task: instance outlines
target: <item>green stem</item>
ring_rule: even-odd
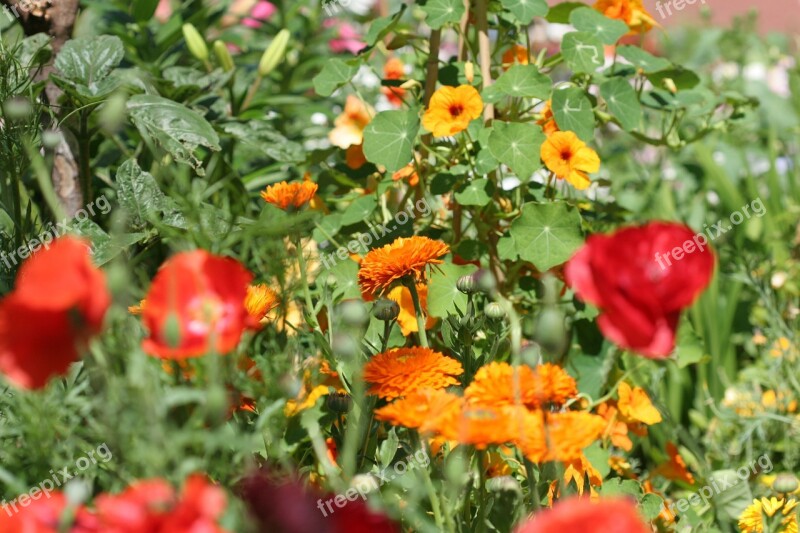
[[[420,301],[415,282],[412,278],[408,278],[405,283],[409,289],[412,299],[414,305],[418,328],[419,339],[421,347],[429,347],[425,326],[425,319],[421,308]]]
[[[88,128],[88,112],[83,110],[80,114],[80,128],[78,137],[79,149],[80,173],[82,184],[84,201],[88,204],[93,201],[92,178],[90,164],[90,136]]]
[[[297,256],[300,269],[300,275],[303,286],[306,309],[305,317],[308,324],[314,329],[321,333],[319,325],[315,315],[314,314],[314,307],[311,297],[307,274],[307,269],[300,237],[298,237],[295,242]]]

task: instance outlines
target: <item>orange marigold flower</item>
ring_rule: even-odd
[[[577,137],[575,133],[570,131],[560,131],[550,134],[541,147],[541,157],[548,169],[552,171],[558,179],[564,179],[580,190],[588,188],[590,181],[588,174],[597,172],[600,167],[600,160],[596,152]]]
[[[388,293],[387,298],[398,303],[400,309],[397,319],[399,325],[404,336],[408,336],[412,333],[418,332],[418,324],[412,297],[410,290],[406,287],[401,285],[394,288]],[[420,306],[423,313],[427,315],[427,303],[428,289],[426,284],[417,284],[417,291],[420,301]],[[437,321],[436,317],[427,316],[425,324],[425,329],[427,330],[433,327]]]
[[[395,282],[409,275],[419,282],[425,280],[426,266],[434,264],[440,264],[444,262],[439,258],[450,252],[449,247],[443,242],[420,236],[414,236],[407,238],[399,238],[387,245],[380,248],[374,249],[367,253],[361,262],[358,274],[358,279],[362,292],[370,294],[383,293]]]
[[[374,356],[364,367],[364,380],[372,384],[369,393],[390,400],[427,388],[436,389],[442,389],[460,382],[454,377],[463,374],[463,368],[457,360],[446,356],[429,348],[419,347],[395,348]]]
[[[619,400],[617,406],[621,414],[628,420],[640,422],[651,425],[661,422],[662,418],[660,413],[652,404],[646,392],[642,389],[638,387],[632,388],[626,382],[621,382],[618,389]]]
[[[505,71],[506,70],[515,64],[525,65],[529,65],[529,56],[527,47],[516,44],[504,52],[502,58],[502,65]]]
[[[643,5],[642,0],[599,0],[594,4],[594,8],[609,18],[620,20],[626,23],[630,29],[629,35],[645,33],[653,27],[658,25],[652,16]]]
[[[535,409],[547,403],[562,404],[577,394],[576,381],[560,367],[550,364],[539,365],[534,369],[524,364],[516,368],[504,362],[492,362],[480,368],[472,381],[465,391],[465,398],[472,404],[499,406],[513,405],[519,403]]]
[[[451,413],[440,421],[440,431],[442,436],[448,439],[457,441],[462,444],[473,446],[478,449],[484,449],[491,445],[504,444],[513,441],[515,436],[521,434],[524,420],[523,415],[524,408],[487,406],[464,404],[461,410]]]
[[[440,389],[425,389],[413,392],[375,411],[376,419],[414,429],[424,434],[439,432],[439,426],[442,419],[460,411],[462,403],[462,398],[453,394]]]
[[[392,177],[393,181],[407,180],[410,186],[416,186],[419,182],[419,177],[416,171],[414,163],[412,162],[398,171],[394,172]]]
[[[268,313],[278,305],[278,296],[275,291],[270,288],[265,284],[248,285],[245,301],[245,306],[249,315],[259,322],[265,319]]]
[[[343,149],[346,149],[354,145],[359,145],[363,143],[363,131],[371,120],[375,113],[374,109],[359,98],[353,95],[348,95],[343,113],[336,118],[334,123],[335,127],[329,133],[329,140],[333,145]]]
[[[695,484],[693,476],[688,470],[685,462],[681,456],[676,445],[669,441],[666,446],[666,451],[669,457],[668,461],[662,464],[653,471],[653,475],[660,475],[667,479],[675,481],[683,481],[691,485]]]
[[[541,126],[544,133],[548,136],[556,132],[560,131],[553,114],[551,100],[547,100],[541,111],[541,117],[536,123]]]
[[[284,181],[267,187],[268,188],[260,193],[261,197],[267,202],[280,208],[286,210],[291,206],[298,209],[307,203],[313,198],[317,191],[318,186],[315,182],[305,181],[288,183]]]
[[[469,85],[462,85],[458,87],[445,86],[436,91],[432,96],[428,107],[422,119],[422,125],[436,137],[441,137],[454,135],[466,129],[470,121],[479,117],[483,110],[483,103],[479,93],[475,88]]]
[[[583,412],[546,413],[537,410],[526,413],[523,426],[525,430],[516,441],[521,450],[530,461],[538,463],[553,461],[569,462],[579,459],[582,454],[582,450],[600,437],[605,427],[605,421],[599,416]]]

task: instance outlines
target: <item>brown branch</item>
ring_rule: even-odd
[[[491,68],[491,61],[490,42],[488,33],[487,6],[487,0],[476,0],[475,18],[478,32],[479,58],[480,67],[484,89],[492,85]],[[487,123],[492,121],[494,117],[494,106],[491,104],[486,104],[484,111],[484,119]]]

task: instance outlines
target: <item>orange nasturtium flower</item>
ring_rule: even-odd
[[[387,245],[372,250],[365,255],[360,264],[358,279],[362,292],[372,295],[377,293],[382,294],[394,283],[408,276],[412,277],[418,282],[425,281],[426,268],[430,265],[439,264],[443,262],[440,258],[450,252],[448,245],[443,242],[420,236],[413,236],[408,238],[399,238]]]
[[[667,479],[677,481],[683,481],[691,485],[695,484],[693,476],[688,470],[685,462],[681,456],[676,445],[669,441],[666,446],[666,450],[669,457],[668,461],[662,464],[653,471],[653,475],[660,475]]]
[[[504,52],[502,58],[502,63],[504,70],[506,70],[515,64],[528,65],[529,61],[528,51],[527,47],[521,45],[515,44]]]
[[[290,206],[299,209],[311,200],[317,192],[318,186],[317,184],[308,180],[289,183],[285,181],[269,186],[263,191],[260,194],[264,201],[286,211]]]
[[[248,312],[256,321],[260,322],[265,319],[268,313],[278,305],[278,297],[274,290],[273,290],[265,284],[260,284],[256,285],[248,285],[245,302],[245,306]]]
[[[388,80],[401,80],[405,75],[405,68],[403,62],[397,58],[390,58],[384,66],[384,78]],[[392,105],[400,108],[403,104],[403,98],[406,90],[401,87],[389,86],[382,86],[381,91],[387,98]]]
[[[177,254],[166,261],[156,275],[146,297],[147,303],[142,312],[143,323],[149,331],[149,336],[143,342],[142,347],[147,354],[166,359],[179,359],[201,356],[211,351],[222,354],[232,351],[238,344],[244,330],[255,325],[254,319],[248,314],[245,304],[248,286],[252,279],[252,274],[237,261],[231,258],[216,256],[201,249]]]
[[[416,171],[416,168],[413,162],[412,162],[407,165],[399,170],[393,173],[392,177],[393,181],[407,180],[409,185],[413,187],[419,183],[419,177]]]
[[[641,422],[648,425],[652,425],[661,422],[662,418],[659,412],[652,404],[646,392],[642,389],[638,387],[632,388],[625,382],[620,382],[618,390],[619,400],[617,406],[621,414],[629,421]]]
[[[466,129],[471,121],[479,117],[483,110],[483,103],[480,95],[476,89],[469,85],[462,85],[458,87],[445,86],[436,91],[432,96],[428,107],[422,119],[422,125],[436,137],[452,136]]]
[[[353,95],[348,95],[343,113],[336,118],[334,124],[334,129],[329,132],[329,140],[335,146],[344,149],[363,143],[363,134],[364,130],[371,120],[375,113],[374,109],[359,98]]]
[[[370,393],[389,400],[407,395],[412,392],[425,389],[442,389],[460,382],[454,377],[463,374],[463,368],[458,361],[432,349],[421,347],[397,348],[375,355],[364,367],[363,376],[365,381],[371,384]]]
[[[620,20],[624,22],[629,26],[630,30],[629,34],[638,34],[645,33],[653,27],[658,25],[652,16],[643,5],[642,0],[598,0],[594,5],[595,9],[609,18]]]
[[[407,287],[400,285],[391,290],[387,296],[387,298],[398,303],[399,307],[399,313],[397,319],[398,324],[404,336],[408,336],[412,333],[418,332],[418,324],[412,297],[410,291]],[[426,284],[417,284],[416,288],[420,301],[420,306],[423,313],[427,316],[425,326],[426,330],[431,329],[436,323],[438,319],[427,315],[427,301],[428,289]]]
[[[540,126],[547,137],[556,132],[560,131],[553,114],[551,100],[547,100],[544,106],[540,112],[541,118],[536,123]]]
[[[600,159],[596,152],[577,137],[575,133],[570,131],[560,131],[551,134],[541,146],[541,157],[547,167],[551,171],[560,179],[564,179],[577,189],[582,190],[588,188],[590,184],[588,174],[597,172],[600,167]]]

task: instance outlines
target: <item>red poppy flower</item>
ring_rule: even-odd
[[[681,310],[689,306],[708,284],[713,273],[715,260],[704,235],[695,235],[690,228],[676,223],[653,222],[644,226],[626,228],[609,235],[590,236],[586,243],[567,264],[565,274],[567,282],[581,299],[595,304],[602,310],[597,323],[605,336],[623,348],[630,349],[650,358],[663,358],[668,356],[674,348],[676,330]]]
[[[222,354],[229,352],[236,347],[245,328],[256,326],[246,310],[245,301],[252,274],[234,259],[216,256],[202,250],[178,254],[166,261],[154,278],[142,314],[144,324],[150,330],[150,337],[143,341],[143,348],[148,354],[167,359],[179,359],[202,356],[212,350]]]
[[[0,302],[0,369],[17,385],[27,388],[42,388],[52,376],[65,374],[70,364],[78,360],[80,351],[84,350],[90,338],[101,330],[104,317],[110,301],[104,273],[92,264],[90,250],[84,241],[70,237],[63,237],[56,240],[50,247],[37,251],[21,266],[14,290]]]
[[[587,498],[572,498],[558,503],[552,508],[538,513],[530,520],[517,529],[516,533],[549,533],[553,532],[564,533],[649,533],[650,529],[639,516],[634,503],[624,499],[607,499],[594,502]]]

